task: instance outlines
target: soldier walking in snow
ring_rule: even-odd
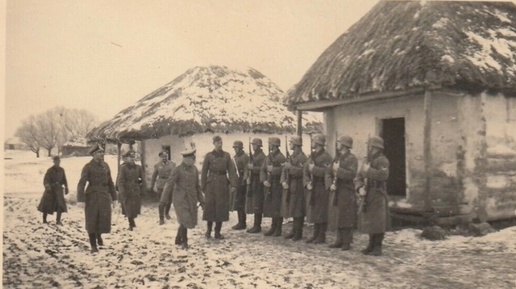
[[[215,230],[215,239],[221,239],[225,238],[221,234],[222,222],[229,220],[229,208],[230,194],[235,194],[237,190],[237,180],[235,166],[230,155],[222,150],[222,140],[220,136],[214,136],[213,141],[215,148],[213,151],[208,153],[205,157],[201,173],[201,188],[205,195],[205,206],[203,214],[203,220],[207,221],[207,226],[206,237],[210,239],[214,221],[216,223]]]
[[[293,152],[289,159],[285,162],[281,177],[281,181],[283,188],[282,213],[282,218],[293,218],[293,224],[292,231],[285,236],[286,239],[291,239],[295,241],[302,239],[302,235],[306,206],[305,196],[303,182],[303,168],[307,161],[307,157],[302,150],[302,138],[298,136],[294,136],[289,140],[290,148]]]
[[[156,185],[156,190],[159,200],[159,204],[158,208],[159,212],[159,219],[160,225],[164,225],[165,216],[169,221],[171,218],[169,214],[171,208],[172,200],[172,195],[164,197],[163,191],[166,181],[169,177],[171,173],[176,166],[176,164],[168,159],[168,151],[162,151],[158,154],[162,161],[160,161],[154,165],[154,171],[151,180],[151,185],[150,190],[154,192],[154,188]]]
[[[175,245],[182,245],[183,248],[188,249],[188,242],[187,229],[193,229],[197,224],[197,202],[204,208],[204,198],[199,183],[199,172],[195,165],[195,154],[196,150],[193,148],[181,152],[183,159],[182,163],[173,170],[166,183],[164,194],[169,192],[169,188],[175,188],[172,197],[175,210],[179,226],[175,241]]]
[[[246,210],[246,214],[254,214],[254,226],[246,231],[249,233],[257,233],[261,232],[261,227],[264,199],[264,189],[263,184],[260,180],[260,172],[266,157],[262,149],[262,140],[258,138],[254,138],[250,144],[254,152],[253,154],[250,150],[250,161],[247,168],[248,172],[247,183]]]
[[[117,181],[117,185],[119,190],[121,203],[124,209],[124,214],[128,217],[129,223],[129,230],[133,230],[136,225],[134,220],[141,212],[141,197],[146,187],[145,177],[141,166],[135,164],[135,152],[131,150],[124,154],[124,157],[126,161],[124,165],[120,167],[119,175]]]
[[[101,237],[101,233],[109,233],[111,229],[111,203],[117,200],[116,193],[109,166],[103,161],[104,153],[104,149],[97,144],[90,149],[90,153],[94,158],[83,167],[77,190],[77,202],[85,202],[85,213],[86,229],[88,233],[92,252],[98,252],[97,244],[103,247],[103,241]]]
[[[335,242],[328,247],[332,248],[341,248],[348,251],[353,240],[353,231],[356,221],[356,207],[355,188],[353,182],[357,174],[358,164],[357,158],[352,154],[350,150],[353,144],[352,138],[348,136],[341,136],[337,141],[337,148],[338,152],[334,159],[333,165],[329,167],[326,173],[326,184],[331,193],[330,200],[331,204],[336,210],[336,216],[337,237]]]
[[[383,139],[375,136],[368,139],[368,156],[364,162],[357,176],[356,182],[357,190],[362,199],[361,205],[359,211],[359,229],[362,233],[369,234],[369,245],[361,252],[367,255],[380,256],[382,253],[382,243],[385,233],[390,227],[390,221],[386,183],[389,176],[389,161],[383,153],[384,143]]]
[[[45,190],[37,210],[43,213],[43,223],[47,223],[47,214],[53,214],[53,212],[57,212],[56,221],[56,225],[62,225],[61,220],[61,215],[63,212],[67,212],[67,208],[64,195],[69,193],[68,186],[64,169],[60,165],[60,157],[56,156],[52,158],[54,165],[48,169],[44,177],[44,184]]]
[[[238,215],[238,223],[231,229],[237,230],[241,230],[246,229],[246,214],[245,210],[246,200],[246,182],[248,175],[248,171],[247,167],[249,162],[249,156],[245,152],[243,148],[243,142],[238,140],[234,142],[233,147],[235,151],[234,162],[236,167],[236,171],[238,179],[237,186],[237,190],[232,206],[232,210],[236,210]]]
[[[260,175],[260,179],[264,186],[264,197],[265,197],[263,209],[263,217],[272,217],[272,224],[270,230],[263,235],[268,236],[281,236],[283,219],[281,215],[282,198],[283,190],[280,181],[283,165],[287,160],[280,150],[280,139],[276,137],[269,138],[269,154],[264,161]]]
[[[325,148],[326,138],[321,134],[313,136],[313,146],[311,155],[305,166],[304,173],[304,182],[308,191],[307,202],[307,221],[314,224],[314,233],[312,237],[307,240],[307,243],[312,243],[316,244],[325,243],[328,218],[328,210],[329,196],[328,191],[325,186],[325,176],[327,168],[332,164],[332,158]]]

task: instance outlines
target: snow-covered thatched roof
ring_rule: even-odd
[[[186,135],[207,132],[225,133],[238,132],[293,133],[296,129],[296,115],[280,102],[285,93],[269,79],[255,69],[249,68],[238,70],[232,69],[222,66],[211,66],[207,67],[194,67],[164,86],[156,90],[129,107],[120,112],[112,119],[103,123],[88,134],[87,138],[91,140],[97,139],[118,140],[158,138],[165,135]],[[322,122],[316,115],[303,113],[303,119],[304,131],[321,130]]]
[[[422,88],[427,85],[481,91],[485,90],[507,92],[514,95],[516,91],[516,4],[509,2],[480,2],[382,1],[327,48],[297,84],[289,90],[283,102],[291,106],[309,102],[358,99],[371,93],[397,91],[415,88]]]

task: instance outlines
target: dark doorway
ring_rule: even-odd
[[[168,160],[171,160],[171,147],[168,145],[162,145],[162,151],[167,151],[168,155]]]
[[[388,158],[390,163],[389,174],[389,178],[387,184],[387,190],[389,195],[398,196],[406,196],[406,162],[405,155],[406,157],[405,138],[405,118],[391,118],[381,120],[381,136],[384,140],[384,155]]]

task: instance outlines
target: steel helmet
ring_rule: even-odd
[[[318,144],[322,146],[324,146],[326,142],[326,139],[324,135],[322,134],[316,134],[313,138],[313,142],[316,144]]]
[[[269,138],[269,145],[274,145],[279,147],[281,143],[280,139],[276,137],[273,137]]]
[[[337,142],[349,148],[352,148],[353,143],[353,139],[349,136],[345,135],[338,138]]]
[[[369,145],[372,147],[376,147],[382,149],[384,149],[384,140],[380,137],[376,136],[372,136],[369,141]]]
[[[259,138],[254,138],[251,143],[251,144],[256,145],[262,146],[262,140]]]
[[[243,143],[244,142],[240,141],[236,140],[238,141],[234,141],[233,147],[238,147],[243,148]]]
[[[298,136],[294,136],[290,138],[289,142],[295,145],[302,146],[302,138]]]

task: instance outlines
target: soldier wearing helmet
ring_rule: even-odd
[[[356,205],[355,190],[353,181],[356,176],[358,168],[358,160],[351,152],[353,144],[353,139],[349,136],[340,136],[337,141],[337,145],[338,155],[334,157],[333,165],[329,167],[326,173],[326,186],[330,189],[332,204],[337,212],[335,216],[337,231],[337,237],[335,242],[328,247],[332,248],[342,248],[342,250],[349,250],[353,239],[353,230],[356,220]]]
[[[312,237],[307,240],[307,243],[314,243],[316,244],[325,243],[328,220],[328,212],[329,194],[325,186],[325,177],[327,169],[332,164],[332,156],[325,150],[326,140],[323,134],[318,134],[313,137],[312,142],[312,147],[313,151],[304,170],[304,182],[305,186],[308,190],[307,218],[309,223],[314,223],[314,233]]]
[[[261,226],[263,210],[264,197],[263,184],[260,180],[260,172],[263,164],[266,157],[262,149],[262,140],[259,138],[254,138],[250,144],[254,153],[251,153],[250,157],[250,161],[247,167],[248,175],[246,176],[246,180],[248,189],[246,197],[246,214],[254,214],[254,226],[246,231],[249,233],[257,233],[261,232]]]
[[[267,236],[281,236],[283,219],[281,215],[282,196],[283,192],[280,181],[283,165],[286,161],[286,157],[281,153],[280,148],[281,142],[279,138],[275,137],[271,137],[269,140],[269,154],[266,158],[262,167],[260,175],[260,179],[264,186],[265,199],[263,209],[263,216],[272,218],[272,224],[270,230],[263,235]]]
[[[247,168],[250,160],[248,155],[245,152],[243,148],[243,142],[238,140],[234,142],[233,146],[235,153],[233,160],[236,167],[237,176],[238,178],[236,195],[234,197],[234,201],[231,202],[232,208],[230,209],[237,211],[238,219],[238,223],[231,229],[237,230],[241,230],[246,229],[246,215],[245,211],[246,197],[246,181],[248,174]]]
[[[382,243],[385,233],[390,227],[390,221],[387,194],[386,185],[389,175],[389,161],[383,153],[384,143],[382,138],[375,136],[368,139],[368,155],[362,167],[358,172],[356,185],[359,193],[364,202],[363,208],[359,214],[359,230],[364,233],[369,234],[369,245],[361,252],[367,255],[380,256],[382,253]]]
[[[303,169],[308,159],[302,150],[302,138],[298,136],[294,136],[290,138],[289,144],[292,154],[289,159],[285,162],[281,177],[281,182],[284,190],[283,194],[282,209],[282,218],[293,218],[293,224],[292,231],[285,236],[286,239],[291,239],[294,241],[302,240],[302,233],[306,208],[306,204],[303,183]]]

